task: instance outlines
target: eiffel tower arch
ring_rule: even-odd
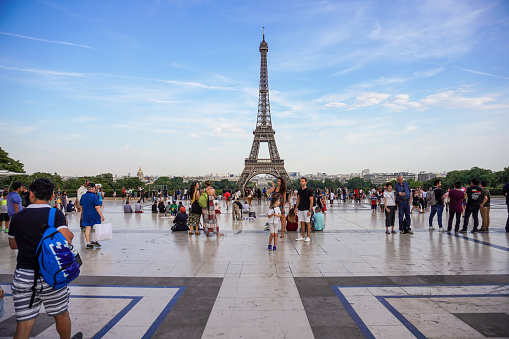
[[[245,159],[245,167],[237,183],[242,191],[250,179],[259,174],[268,174],[277,177],[282,177],[287,183],[290,180],[284,166],[284,160],[280,158],[275,139],[275,132],[272,127],[270,108],[268,80],[267,61],[268,45],[265,41],[263,33],[263,39],[260,45],[259,49],[261,56],[259,94],[258,111],[256,127],[253,132],[254,138],[249,158]],[[258,159],[259,151],[261,143],[267,143],[269,151],[270,159]]]

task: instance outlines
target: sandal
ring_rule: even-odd
[[[396,234],[397,232],[393,230],[391,232],[392,234]]]
[[[189,231],[189,235],[193,235],[195,233],[193,231]]]
[[[384,232],[387,234],[392,234],[388,231]]]
[[[198,231],[197,231],[193,233],[196,235],[200,235],[202,233]]]
[[[284,238],[284,234],[282,234],[281,233],[280,238]]]

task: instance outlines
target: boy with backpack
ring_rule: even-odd
[[[33,181],[30,187],[30,205],[25,209],[14,215],[11,221],[8,235],[10,249],[18,250],[17,263],[12,285],[12,292],[17,323],[15,338],[29,338],[39,312],[41,303],[43,303],[47,314],[55,319],[57,331],[61,338],[71,338],[71,322],[68,310],[70,292],[68,286],[54,289],[40,276],[36,279],[35,272],[39,270],[36,255],[37,248],[43,236],[41,230],[43,226],[48,224],[50,212],[48,202],[53,196],[54,185],[49,179],[40,178]],[[54,226],[70,245],[74,236],[67,226],[67,222],[63,213],[57,209],[54,216]],[[79,332],[72,338],[81,338],[83,333]],[[33,292],[34,281],[36,281],[35,290]]]

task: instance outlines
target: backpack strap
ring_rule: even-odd
[[[34,261],[35,261],[34,278],[34,282],[31,289],[32,290],[32,294],[29,305],[29,308],[32,308],[35,298],[37,282],[39,278],[40,272],[40,268],[38,259],[41,253],[42,249],[41,242],[45,239],[42,239],[39,244],[38,248],[37,248]],[[54,227],[56,215],[56,208],[51,208],[49,213],[47,225],[42,225],[41,232],[44,233],[47,228],[47,226]],[[42,286],[39,292],[42,292]]]

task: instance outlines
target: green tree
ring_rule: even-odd
[[[24,166],[24,164],[17,160],[12,159],[8,156],[9,154],[0,147],[0,170],[7,170],[13,172],[21,173],[25,173]]]

